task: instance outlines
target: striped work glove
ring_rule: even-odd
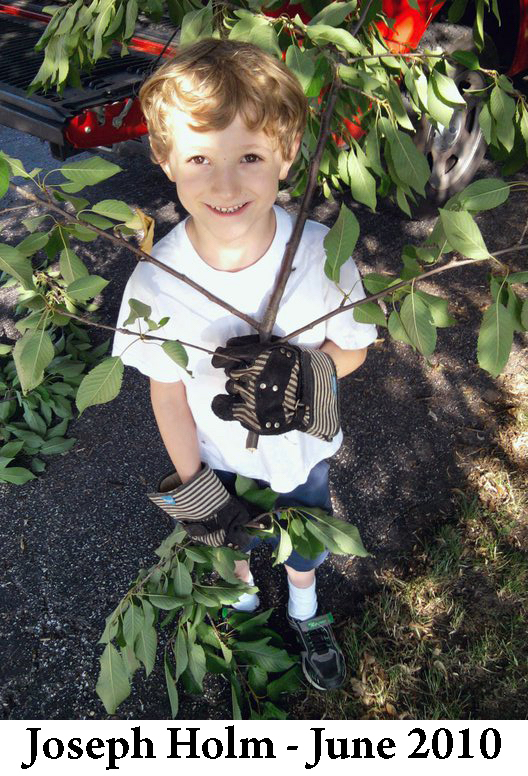
[[[242,550],[249,543],[250,537],[243,527],[249,524],[253,527],[266,528],[264,523],[254,521],[244,503],[230,494],[212,469],[204,465],[195,476],[183,484],[175,472],[162,479],[158,492],[147,494],[150,499],[178,522],[197,543],[204,544],[212,547],[227,546]]]
[[[217,348],[211,364],[217,368],[223,368],[229,378],[226,383],[227,395],[221,394],[213,397],[212,410],[220,418],[227,421],[238,420],[244,428],[262,435],[275,435],[298,430],[327,441],[332,440],[340,429],[337,380],[334,362],[329,355],[319,350],[283,343],[274,344],[274,337],[269,343],[261,343],[257,334],[228,339],[225,347]]]

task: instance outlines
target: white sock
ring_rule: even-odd
[[[260,603],[259,597],[256,593],[250,594],[244,592],[234,604],[232,604],[233,608],[239,611],[251,612],[256,610]],[[252,574],[250,571],[247,585],[254,586],[254,579]]]
[[[296,588],[288,578],[289,593],[288,610],[290,617],[302,621],[308,620],[315,616],[317,609],[317,600],[315,579],[309,587],[305,588]]]

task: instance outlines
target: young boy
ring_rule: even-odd
[[[217,547],[221,543],[250,550],[259,540],[248,542],[243,527],[251,519],[242,503],[233,494],[236,473],[255,479],[281,494],[280,503],[330,508],[327,461],[341,445],[335,381],[360,367],[376,334],[375,327],[356,323],[351,312],[331,318],[286,343],[270,347],[255,345],[252,326],[179,280],[150,263],[138,264],[125,289],[118,326],[129,316],[128,300],[133,297],[151,306],[153,319],[171,316],[159,335],[193,344],[203,349],[188,348],[190,377],[155,344],[116,334],[113,352],[150,377],[152,405],[162,439],[176,471],[150,498],[184,524],[197,540]],[[186,48],[149,78],[139,94],[148,125],[153,158],[176,185],[178,198],[190,215],[155,245],[152,254],[242,312],[261,322],[294,224],[289,215],[275,204],[279,181],[285,179],[301,143],[308,105],[297,79],[284,65],[254,45],[209,39]],[[307,560],[294,551],[285,564],[289,587],[288,620],[302,643],[303,670],[308,681],[318,689],[334,689],[343,683],[346,667],[327,617],[316,617],[315,569],[329,552]],[[308,220],[281,303],[273,332],[279,338],[338,307],[344,296],[323,274],[325,226]],[[350,259],[341,272],[340,286],[355,300],[364,296],[357,268]],[[260,604],[256,595],[244,594],[234,607],[251,612]],[[247,561],[236,561],[236,575],[252,586],[254,582]],[[246,449],[247,428],[260,429],[256,453]]]

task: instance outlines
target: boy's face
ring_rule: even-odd
[[[285,179],[292,162],[286,161],[272,139],[262,131],[249,131],[240,115],[225,129],[198,132],[189,127],[189,116],[175,108],[171,112],[171,122],[173,133],[173,146],[167,159],[161,166],[167,175],[176,185],[179,199],[192,217],[192,233],[206,254],[215,251],[221,256],[222,249],[245,247],[250,255],[269,239],[264,251],[273,237],[275,224],[272,208],[277,195],[279,179]]]

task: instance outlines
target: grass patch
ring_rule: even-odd
[[[367,602],[361,621],[346,624],[339,635],[349,669],[349,677],[343,691],[329,694],[310,692],[299,711],[301,716],[322,718],[413,719],[524,719],[528,717],[528,555],[514,539],[518,524],[507,509],[491,512],[476,499],[461,502],[457,523],[444,525],[420,555],[420,572],[413,579],[404,579],[387,572],[382,577],[383,589]]]

